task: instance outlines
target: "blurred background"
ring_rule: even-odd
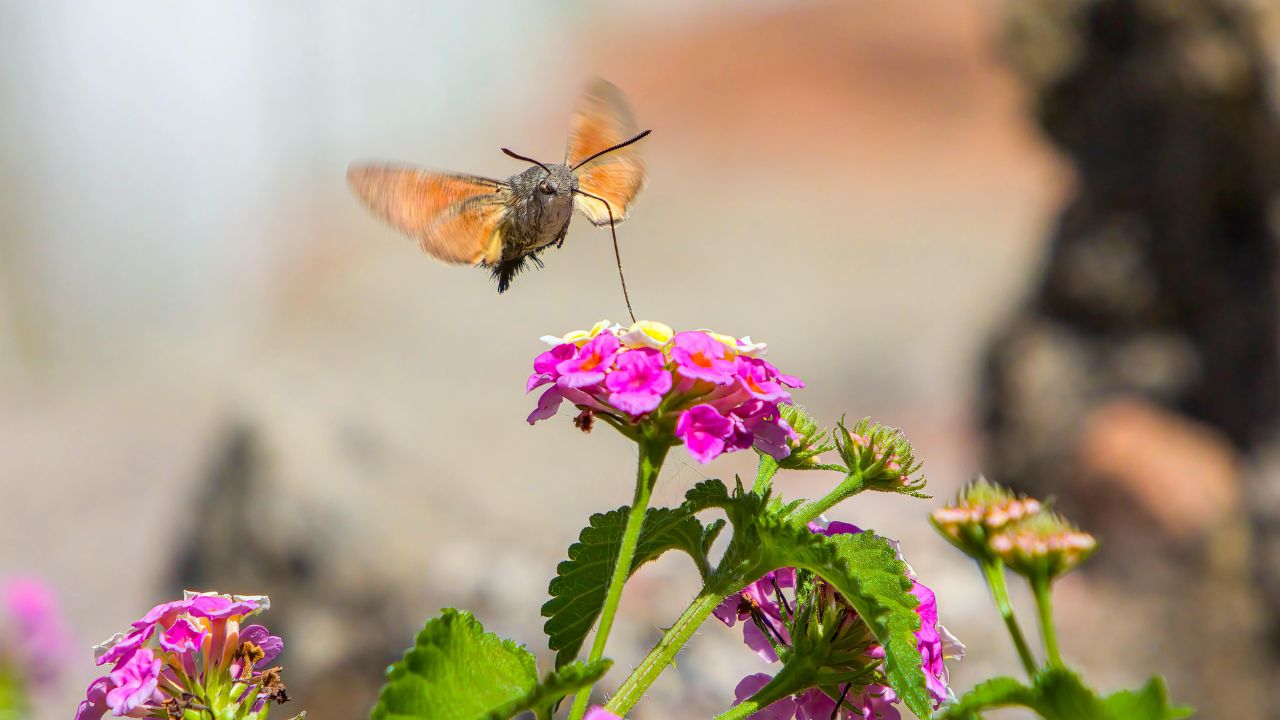
[[[94,673],[89,647],[184,587],[273,596],[267,624],[285,637],[289,692],[314,720],[362,716],[372,704],[382,670],[441,606],[469,607],[487,627],[546,654],[538,610],[556,565],[590,514],[630,502],[632,446],[614,433],[580,434],[565,417],[530,429],[522,386],[541,335],[625,318],[607,233],[575,221],[564,247],[500,298],[482,272],[437,265],[362,210],[344,186],[347,163],[376,157],[502,178],[524,169],[498,148],[559,161],[572,105],[591,76],[605,76],[626,90],[642,128],[650,181],[619,237],[637,315],[769,341],[772,361],[810,383],[798,399],[829,422],[846,413],[904,427],[924,461],[935,501],[859,497],[832,515],[902,540],[909,561],[938,594],[943,620],[970,648],[951,678],[957,690],[1018,665],[976,571],[927,528],[926,514],[977,472],[1047,496],[1104,542],[1098,560],[1059,589],[1065,651],[1105,691],[1160,673],[1205,718],[1258,718],[1274,705],[1280,577],[1280,456],[1274,448],[1280,393],[1275,282],[1280,13],[1266,0],[874,0],[815,2],[657,1],[645,3],[4,3],[0,15],[0,574],[41,575],[58,589],[76,643],[64,680],[38,717],[68,717]],[[634,718],[706,718],[729,705],[738,678],[762,669],[735,632],[709,623]],[[696,589],[682,557],[648,566],[629,587],[609,650],[623,671],[643,655]],[[750,471],[748,456],[703,467],[675,452],[654,501],[671,505],[697,480]],[[783,493],[810,497],[836,478],[781,478]]]

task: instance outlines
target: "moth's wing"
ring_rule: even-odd
[[[644,185],[645,171],[634,144],[611,152],[576,167],[596,153],[635,137],[637,133],[636,125],[622,92],[614,85],[603,79],[597,79],[588,88],[581,100],[572,119],[565,164],[576,170],[580,190],[607,200],[612,207],[614,221],[622,221],[627,215],[629,206]],[[608,209],[601,201],[577,194],[574,205],[596,225],[607,225],[610,219]]]
[[[355,194],[371,212],[392,226],[418,240],[421,249],[438,260],[448,263],[495,264],[502,257],[501,224],[510,194],[510,187],[504,182],[475,176],[434,172],[410,167],[373,163],[355,163],[349,169],[346,177]]]

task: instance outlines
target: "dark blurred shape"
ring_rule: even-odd
[[[304,498],[273,481],[270,458],[257,432],[250,425],[233,423],[225,430],[194,506],[201,508],[196,521],[182,526],[188,535],[172,572],[172,594],[184,588],[202,589],[227,588],[227,592],[269,594],[273,603],[267,619],[286,641],[280,662],[289,669],[291,694],[309,717],[325,720],[365,717],[372,707],[386,667],[399,656],[408,634],[404,626],[406,613],[394,594],[377,582],[353,583],[337,576],[327,544],[334,542],[313,519],[303,521],[304,533],[289,530],[280,519],[281,514],[315,515]]]
[[[1059,495],[1062,506],[1104,537],[1103,559],[1123,582],[1181,593],[1187,614],[1171,613],[1170,622],[1192,619],[1203,597],[1186,585],[1219,585],[1226,596],[1251,597],[1250,565],[1273,587],[1272,575],[1280,572],[1280,552],[1250,559],[1245,538],[1244,466],[1274,439],[1280,405],[1277,293],[1277,235],[1268,214],[1280,188],[1280,120],[1268,95],[1272,89],[1261,30],[1267,6],[1228,0],[1023,0],[1006,4],[1006,52],[1028,91],[1040,126],[1077,169],[1077,191],[1054,227],[1044,268],[1029,298],[992,341],[984,370],[983,414],[990,441],[988,467],[996,478],[1039,496]],[[1244,612],[1234,627],[1192,630],[1216,637],[1246,673],[1251,619]],[[1280,591],[1267,596],[1262,612],[1270,618],[1280,609]],[[1257,527],[1270,527],[1266,508],[1250,504]],[[1255,717],[1234,714],[1229,702],[1209,711],[1218,717]],[[1202,688],[1201,702],[1224,693]],[[1106,553],[1106,544],[1120,544],[1124,551]]]

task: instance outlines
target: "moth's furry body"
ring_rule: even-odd
[[[542,265],[537,256],[550,245],[558,247],[563,243],[574,209],[574,193],[578,188],[577,178],[569,167],[563,164],[549,164],[544,167],[534,166],[507,179],[509,194],[507,209],[499,226],[503,242],[501,259],[490,267],[501,293],[508,288],[512,277],[521,271],[528,260]]]

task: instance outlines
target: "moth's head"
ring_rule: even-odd
[[[543,201],[548,201],[560,198],[571,197],[578,184],[573,170],[564,164],[545,164],[503,148],[503,152],[511,157],[529,162],[534,165],[517,176],[525,188],[531,187],[533,195]]]
[[[565,165],[555,164],[537,168],[546,171],[538,181],[535,187],[537,194],[546,198],[563,197],[571,196],[577,186],[575,174]]]

